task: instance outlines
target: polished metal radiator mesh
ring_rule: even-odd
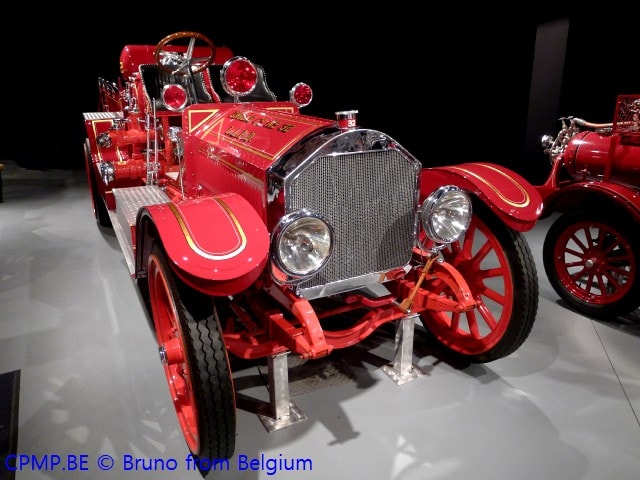
[[[311,279],[300,284],[301,289],[322,285],[371,273],[384,271],[403,266],[409,262],[414,241],[416,170],[414,165],[395,150],[384,150],[319,157],[297,177],[290,182],[287,190],[288,204],[288,213],[305,208],[324,215],[334,228],[335,242],[333,254],[324,269]]]

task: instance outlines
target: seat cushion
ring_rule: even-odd
[[[187,105],[198,103],[212,103],[212,99],[205,86],[202,72],[193,74],[193,76],[172,74],[154,64],[140,65],[140,73],[146,97],[150,106],[152,99],[156,100],[156,108],[166,110],[161,98],[162,89],[167,85],[178,84],[184,87],[188,95]]]

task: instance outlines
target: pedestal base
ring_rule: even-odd
[[[413,344],[415,321],[419,316],[416,314],[411,314],[398,321],[396,328],[395,343],[395,353],[393,363],[382,367],[382,371],[386,373],[397,385],[405,385],[425,375],[417,367],[413,366]]]

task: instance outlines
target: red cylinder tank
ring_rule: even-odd
[[[589,177],[605,175],[608,165],[611,161],[610,178],[634,185],[640,185],[640,136],[631,136],[604,134],[593,132],[582,132],[571,139],[565,153],[565,166],[570,174],[575,177],[581,177],[585,175]]]

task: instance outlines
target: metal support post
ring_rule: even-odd
[[[415,321],[418,317],[418,314],[411,314],[398,321],[396,326],[395,343],[395,353],[393,363],[382,367],[382,370],[398,385],[402,385],[418,379],[425,375],[420,370],[413,365],[413,344]]]
[[[288,377],[288,361],[287,363],[288,352],[269,356],[268,361],[269,393],[270,400],[269,404],[257,414],[268,432],[270,432],[281,429],[307,419],[307,418],[295,404],[290,399]]]

